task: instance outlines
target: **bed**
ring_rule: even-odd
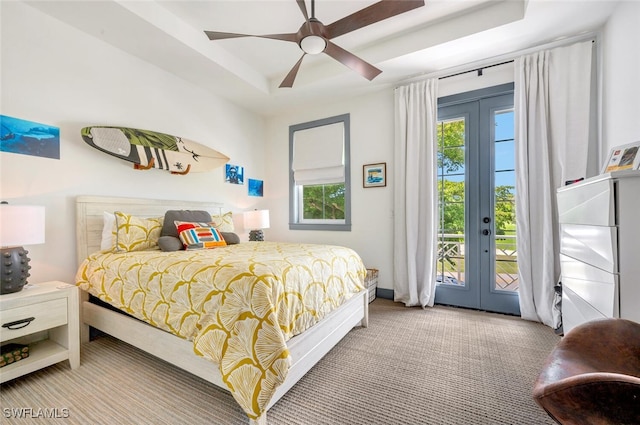
[[[275,403],[354,327],[368,325],[368,295],[363,283],[365,269],[356,253],[344,247],[270,242],[249,242],[212,249],[169,252],[141,249],[134,252],[112,253],[101,250],[105,212],[121,211],[138,218],[160,218],[169,210],[199,210],[220,216],[222,204],[210,202],[194,202],[90,196],[81,196],[76,199],[78,284],[82,290],[82,342],[89,341],[89,326],[97,329],[167,361],[230,392],[247,415],[250,424],[267,424],[267,410]],[[297,310],[281,308],[284,297],[300,305]],[[308,286],[300,286],[302,279],[295,270],[305,270],[301,275],[314,275]],[[171,295],[157,283],[162,280],[173,284]],[[245,309],[238,313],[227,309],[227,305],[239,305]],[[307,298],[306,294],[320,291],[326,295]],[[312,304],[312,299],[323,300],[319,305]],[[241,333],[250,326],[249,334]]]

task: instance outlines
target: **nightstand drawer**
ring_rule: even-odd
[[[67,324],[67,298],[61,298],[2,311],[0,315],[2,327],[0,327],[0,341],[5,341]],[[19,322],[9,327],[5,325],[17,322]]]

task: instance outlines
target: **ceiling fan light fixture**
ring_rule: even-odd
[[[315,35],[310,35],[303,38],[300,42],[300,47],[305,53],[313,55],[321,53],[324,51],[327,45],[326,41],[323,37]]]

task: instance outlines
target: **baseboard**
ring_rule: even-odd
[[[394,291],[391,289],[380,288],[376,288],[376,297],[386,299],[393,300],[394,298]]]

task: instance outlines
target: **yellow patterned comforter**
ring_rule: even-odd
[[[237,401],[250,418],[256,418],[264,412],[275,390],[285,379],[291,363],[286,341],[312,326],[362,289],[366,270],[359,256],[350,249],[336,246],[266,242],[236,244],[216,249],[172,252],[150,251],[119,253],[104,252],[92,254],[79,268],[76,278],[77,285],[102,300],[152,325],[194,342],[194,352],[217,363],[224,381]]]

